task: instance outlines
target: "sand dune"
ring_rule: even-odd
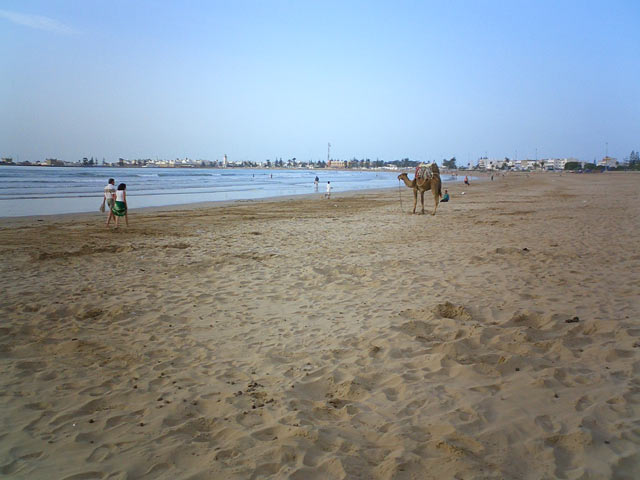
[[[131,211],[130,227],[107,231],[99,214],[3,220],[0,235],[2,245],[0,323],[0,477],[24,479],[358,479],[494,478],[499,479],[640,478],[640,174],[560,175],[513,175],[468,186],[447,185],[453,199],[433,216],[410,215],[411,191],[402,187],[403,211],[396,190],[267,202],[242,202],[225,206]]]

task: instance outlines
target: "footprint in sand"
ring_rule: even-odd
[[[548,415],[543,415],[535,418],[535,423],[539,426],[546,432],[551,432],[554,430],[553,423]]]

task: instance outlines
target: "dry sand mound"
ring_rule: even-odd
[[[464,320],[467,321],[472,320],[472,316],[468,312],[463,306],[457,306],[449,302],[444,302],[446,303],[435,305],[434,313],[444,318]]]

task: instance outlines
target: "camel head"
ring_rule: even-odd
[[[415,188],[415,184],[416,182],[414,178],[414,180],[410,180],[407,174],[408,173],[401,173],[398,177],[397,176],[398,180],[402,180],[405,185],[409,188]]]

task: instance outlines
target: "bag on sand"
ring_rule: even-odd
[[[103,201],[100,206],[99,208],[100,212],[105,212],[105,202]]]

